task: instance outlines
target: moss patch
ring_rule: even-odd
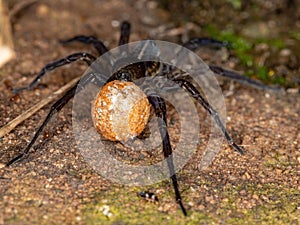
[[[215,191],[216,201],[211,204],[204,204],[205,206],[201,208],[197,202],[198,192],[185,192],[186,199],[184,199],[186,206],[188,202],[188,216],[184,217],[178,207],[173,201],[172,193],[165,192],[159,196],[160,200],[158,204],[147,202],[137,197],[137,193],[143,189],[139,188],[116,188],[96,196],[92,204],[88,205],[84,212],[83,220],[88,224],[171,224],[216,224],[220,223],[229,224],[298,224],[300,215],[299,208],[300,203],[299,198],[299,191],[294,189],[273,184],[242,184],[237,187],[231,185]],[[108,216],[107,212],[111,213]]]

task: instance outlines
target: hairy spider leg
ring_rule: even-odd
[[[33,137],[30,142],[23,151],[23,152],[11,160],[6,164],[6,166],[10,166],[10,165],[27,157],[32,146],[33,146],[37,139],[41,134],[43,130],[55,113],[59,112],[69,101],[72,97],[73,98],[76,93],[80,91],[88,84],[92,82],[98,85],[103,84],[103,80],[99,74],[93,73],[88,73],[69,90],[59,99],[52,105],[49,112],[43,122],[38,129]]]
[[[245,154],[244,153],[243,149],[236,144],[231,137],[227,131],[218,114],[216,110],[203,98],[199,92],[192,83],[183,79],[175,79],[174,82],[175,82],[180,86],[189,92],[195,100],[197,100],[204,108],[213,118],[215,121],[217,125],[223,134],[225,138],[228,143],[233,149],[241,154]]]
[[[196,38],[192,38],[186,42],[181,45],[186,48],[187,48],[192,51],[195,51],[197,48],[206,46],[213,47],[223,47],[232,48],[232,44],[229,42],[225,41],[221,41],[211,38],[206,38],[194,37]]]
[[[167,161],[168,167],[175,193],[175,197],[176,201],[179,205],[184,215],[187,216],[187,213],[185,208],[183,205],[178,185],[177,178],[174,167],[172,152],[172,148],[170,142],[169,135],[167,129],[166,108],[165,101],[160,97],[151,95],[147,97],[149,101],[152,105],[154,107],[156,116],[159,118],[158,123],[159,128],[162,140],[164,157]]]
[[[228,78],[233,79],[240,83],[251,86],[258,89],[267,90],[278,92],[284,90],[282,89],[283,88],[266,85],[258,81],[251,79],[236,72],[235,71],[227,70],[221,67],[214,65],[209,64],[209,67],[216,75]],[[210,38],[193,38],[183,44],[183,48],[184,47],[192,51],[194,51],[198,48],[206,46],[213,47],[220,47],[233,48],[232,44],[230,42],[224,41],[220,41]]]
[[[92,44],[94,48],[98,51],[99,55],[101,55],[109,51],[107,47],[105,46],[103,42],[99,40],[95,37],[93,36],[89,36],[79,35],[72,38],[65,40],[60,40],[60,43],[64,44],[68,44],[72,42],[80,42],[86,44]]]
[[[123,22],[122,22],[121,26],[121,30],[119,42],[119,46],[123,45],[128,43],[129,41],[131,26],[129,22],[125,21]]]
[[[283,91],[283,88],[279,87],[275,87],[267,85],[264,84],[258,81],[251,79],[236,72],[235,71],[227,70],[221,67],[214,65],[209,65],[210,70],[212,70],[216,75],[221,76],[235,80],[242,84],[244,84],[255,87],[255,88],[264,90],[268,90],[276,92]]]
[[[64,44],[68,44],[72,42],[80,42],[86,44],[92,44],[94,48],[98,51],[99,55],[100,56],[109,51],[102,41],[93,36],[89,36],[79,35],[72,38],[65,40],[60,40],[60,43]],[[119,42],[119,46],[122,45],[126,44],[129,42],[130,32],[130,23],[126,21],[122,22],[120,30],[121,32]]]
[[[23,159],[27,156],[28,156],[29,151],[33,144],[34,144],[44,128],[48,123],[54,114],[61,110],[67,103],[75,94],[77,86],[78,83],[69,90],[58,100],[52,105],[50,110],[48,114],[44,120],[42,124],[36,132],[35,134],[28,145],[26,147],[23,152],[11,160],[5,165],[8,166],[9,166],[14,163]]]
[[[42,77],[43,77],[49,72],[56,69],[56,68],[72,63],[76,61],[84,61],[89,65],[91,65],[96,59],[94,56],[88,53],[83,52],[79,52],[70,55],[66,57],[49,63],[45,65],[37,75],[35,78],[29,85],[19,88],[13,90],[14,93],[18,93],[24,90],[30,90],[34,88],[38,83]]]

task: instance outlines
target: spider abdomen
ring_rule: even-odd
[[[103,86],[97,95],[93,104],[92,113],[93,122],[98,132],[106,138],[113,141],[127,141],[139,135],[144,129],[148,121],[150,114],[150,105],[144,92],[137,86],[133,82],[129,82],[114,80]]]

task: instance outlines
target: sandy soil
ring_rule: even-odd
[[[167,180],[145,188],[157,194],[160,200],[158,204],[150,203],[137,197],[137,193],[146,187],[129,187],[120,185],[103,178],[89,167],[77,148],[72,131],[72,104],[68,104],[52,121],[46,128],[42,136],[32,150],[29,158],[8,168],[3,167],[4,163],[20,152],[29,140],[49,110],[50,106],[45,107],[0,140],[0,224],[164,224],[258,224],[299,224],[300,216],[300,178],[299,174],[300,152],[299,93],[275,93],[257,90],[234,83],[223,81],[226,99],[227,127],[234,139],[245,149],[245,155],[241,156],[231,150],[224,141],[222,150],[211,165],[206,169],[201,171],[197,169],[209,132],[204,130],[200,135],[201,140],[196,154],[179,173],[179,181],[183,199],[187,207],[189,216],[184,218],[174,200],[171,183]],[[117,21],[128,20],[132,23],[132,33],[131,40],[139,40],[157,34],[159,25],[166,24],[172,27],[171,14],[161,9],[153,1],[147,4],[143,1],[104,1],[88,0],[84,1],[55,0],[39,3],[25,10],[14,22],[14,35],[17,58],[1,69],[0,98],[0,127],[5,124],[76,76],[81,75],[86,66],[80,63],[65,67],[51,73],[32,91],[26,91],[16,96],[11,91],[11,87],[18,87],[29,83],[42,66],[51,61],[77,51],[86,51],[96,54],[90,47],[79,44],[68,46],[61,46],[57,40],[80,34],[97,35],[108,47],[114,47],[118,43],[119,29]],[[213,52],[205,48],[203,58],[208,58]],[[207,118],[205,112],[199,107],[200,118]],[[173,41],[177,39],[172,35],[165,35],[165,39]],[[213,50],[214,54],[222,56],[224,50]],[[223,62],[224,66],[233,66],[227,62]],[[105,207],[108,207],[111,214],[107,214]],[[209,124],[204,123],[203,127],[209,128]]]

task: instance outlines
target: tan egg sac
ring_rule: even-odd
[[[116,80],[108,83],[104,86],[102,88],[96,97],[92,109],[92,116],[94,125],[99,133],[109,140],[116,141],[127,141],[139,135],[144,129],[148,121],[150,114],[150,105],[144,92],[137,86],[134,83]]]

